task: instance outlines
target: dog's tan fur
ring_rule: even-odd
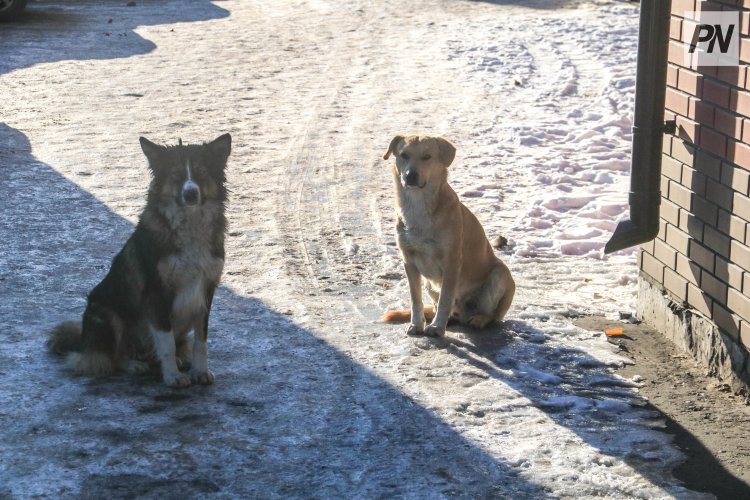
[[[455,156],[455,147],[444,138],[427,136],[399,136],[393,138],[383,158],[387,160],[392,154],[397,158],[392,170],[395,185],[398,244],[402,254],[409,283],[412,306],[408,334],[444,335],[447,322],[452,318],[476,328],[483,328],[493,321],[503,319],[511,304],[515,290],[515,284],[507,267],[495,254],[479,221],[460,201],[457,195],[447,182],[448,168]],[[427,291],[436,305],[435,317],[425,328],[425,310],[422,299],[422,281],[425,277]],[[403,313],[394,312],[384,315],[384,321],[394,321],[403,317]],[[409,172],[417,178],[417,185],[407,185],[405,176]]]

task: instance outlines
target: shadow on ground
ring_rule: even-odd
[[[457,325],[452,326],[451,330],[463,333],[465,341],[449,337],[434,342],[444,345],[452,353],[488,375],[517,390],[559,425],[575,432],[589,445],[605,454],[622,460],[643,476],[659,485],[663,474],[655,451],[671,442],[671,434],[678,448],[700,459],[676,464],[673,472],[690,490],[713,493],[720,498],[740,498],[750,492],[748,485],[725,468],[694,435],[647,400],[632,392],[633,383],[611,374],[611,369],[596,359],[577,349],[545,346],[547,333],[523,321],[507,321],[493,331],[479,332]],[[639,432],[643,418],[665,432],[664,440],[657,442]],[[520,333],[527,345],[515,345],[508,339]],[[709,471],[711,477],[703,477]]]
[[[189,9],[184,2],[172,0],[133,2],[136,6],[128,7],[126,1],[108,1],[78,0],[67,2],[53,1],[30,2],[24,15],[17,22],[0,24],[0,74],[37,64],[69,60],[108,59],[145,54],[155,49],[156,45],[137,34],[135,28],[145,26],[201,21],[223,18],[230,15],[228,11],[207,0],[191,0]],[[72,37],[76,43],[69,43]]]

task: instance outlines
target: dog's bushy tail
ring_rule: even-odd
[[[72,352],[82,351],[82,325],[80,321],[66,321],[56,326],[49,334],[47,341],[47,348],[52,354],[59,355],[63,355]]]
[[[104,353],[84,350],[82,335],[82,325],[80,321],[65,321],[54,328],[49,334],[47,341],[47,347],[50,353],[60,356],[65,356],[65,366],[80,375],[93,375],[97,376],[108,375],[115,371],[115,366],[111,357]]]
[[[382,321],[386,323],[405,323],[411,320],[411,310],[398,310],[396,311],[386,311],[382,317]],[[435,308],[432,306],[426,306],[424,309],[425,320],[428,322],[432,321],[435,315]]]

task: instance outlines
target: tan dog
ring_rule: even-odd
[[[425,136],[395,136],[383,158],[395,155],[396,162],[392,169],[395,185],[398,220],[397,227],[398,245],[402,254],[409,283],[412,306],[410,315],[411,321],[407,333],[412,335],[423,333],[429,336],[443,336],[450,317],[476,328],[483,328],[495,320],[502,320],[511,305],[515,290],[515,284],[506,265],[496,257],[481,225],[474,215],[460,202],[457,195],[447,182],[448,168],[455,156],[455,147],[444,138]],[[426,278],[426,288],[437,307],[433,321],[425,327],[425,310],[422,299],[422,277]],[[406,321],[410,311],[387,312],[383,319],[388,322]]]

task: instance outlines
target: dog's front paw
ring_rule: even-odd
[[[432,337],[441,337],[445,336],[445,328],[437,326],[431,324],[426,326],[424,330],[424,335]]]
[[[190,375],[190,379],[191,379],[193,383],[203,385],[209,385],[213,384],[214,380],[214,374],[209,370],[204,371],[191,371]]]
[[[422,335],[423,333],[423,327],[420,326],[415,324],[410,324],[406,332],[408,336],[413,336]]]
[[[189,387],[191,384],[191,377],[186,374],[179,372],[175,373],[163,375],[164,382],[167,386],[172,387]]]

